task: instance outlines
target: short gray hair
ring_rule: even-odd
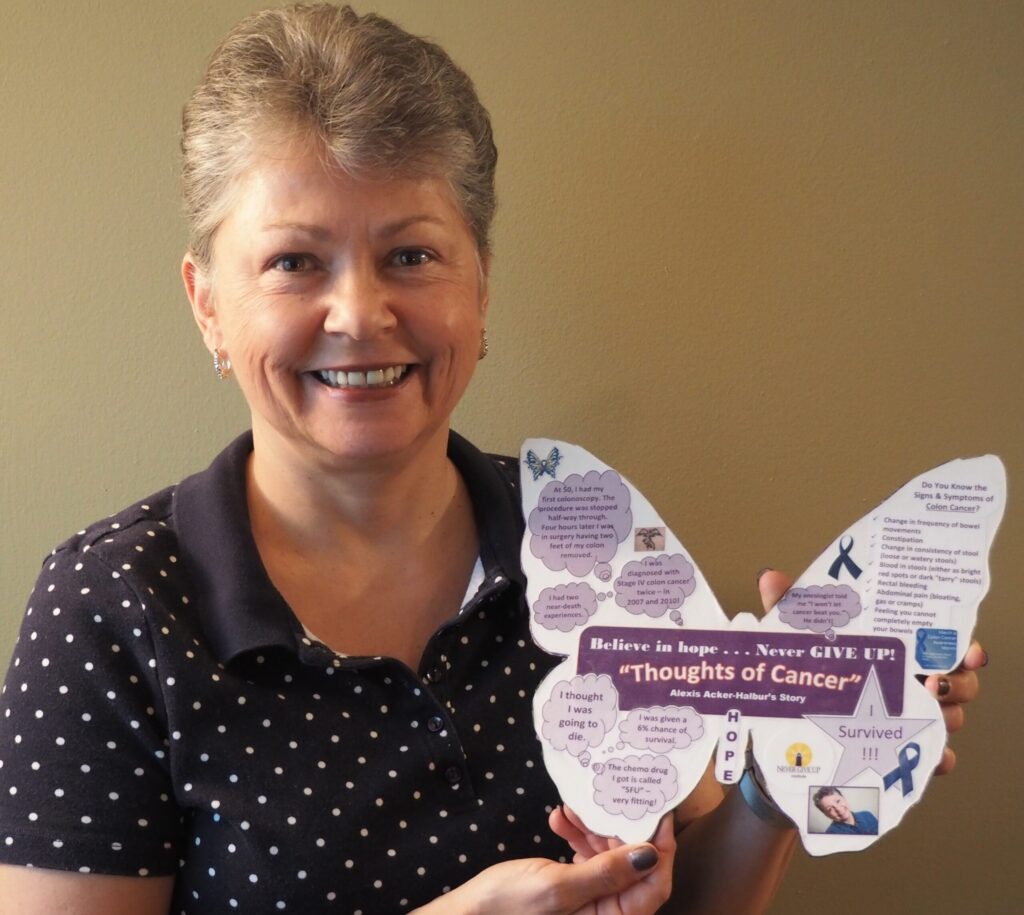
[[[844,797],[841,790],[835,786],[822,786],[816,791],[812,797],[812,801],[819,810],[823,812],[823,799],[828,796],[836,795]]]
[[[322,3],[255,12],[238,24],[215,50],[203,78],[185,106],[182,119],[182,192],[189,229],[189,249],[201,266],[209,266],[213,236],[228,210],[233,185],[258,152],[260,140],[281,130],[319,141],[328,159],[352,175],[374,172],[406,177],[429,175],[447,178],[482,255],[490,253],[490,228],[496,205],[494,178],[497,155],[488,114],[468,77],[437,44],[408,33],[394,23],[375,14],[360,16],[349,7]]]

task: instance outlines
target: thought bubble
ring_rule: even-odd
[[[537,505],[529,515],[530,551],[552,571],[566,570],[579,578],[591,573],[597,563],[605,563],[614,557],[618,546],[630,534],[632,523],[629,491],[619,475],[610,469],[601,473],[593,469],[585,475],[571,474],[562,481],[550,481],[540,493]]]
[[[606,674],[589,674],[556,683],[542,709],[542,736],[558,751],[564,750],[576,757],[599,745],[614,725],[618,714],[618,694],[610,677]]]
[[[650,814],[656,814],[665,808],[677,791],[677,771],[667,757],[650,755],[636,756],[632,755],[621,758],[616,757],[605,761],[604,770],[594,776],[594,797],[596,804],[612,815],[621,815],[631,820],[639,820]]]
[[[556,630],[567,633],[580,626],[584,625],[597,610],[597,595],[591,587],[584,582],[556,586],[543,589],[533,606],[534,620],[545,629]]]
[[[589,751],[585,751],[580,755],[579,760],[580,764],[584,767],[589,766],[591,761],[591,755]]]
[[[617,604],[633,614],[639,615],[644,614],[654,618],[662,617],[667,611],[680,608],[686,597],[693,593],[696,583],[692,564],[680,554],[670,555],[662,554],[655,556],[647,556],[640,560],[627,563],[614,583]]]
[[[594,572],[599,581],[604,582],[608,582],[611,578],[613,573],[611,565],[606,562],[596,564]]]
[[[620,726],[620,733],[627,744],[636,749],[665,753],[675,749],[684,750],[704,735],[703,720],[694,708],[670,706],[632,709]]]
[[[853,589],[846,585],[813,585],[805,588],[793,588],[785,594],[778,604],[780,620],[796,629],[803,629],[825,634],[830,641],[836,638],[834,629],[848,625],[852,619],[860,614],[862,609],[859,596]]]

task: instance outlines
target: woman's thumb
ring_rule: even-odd
[[[610,849],[573,866],[566,872],[568,896],[572,899],[566,899],[571,910],[598,899],[623,892],[641,880],[654,869],[659,860],[659,851],[650,843]]]

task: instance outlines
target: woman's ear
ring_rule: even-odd
[[[222,341],[218,319],[213,303],[212,286],[209,272],[199,266],[191,252],[185,252],[181,267],[184,286],[192,308],[193,314],[207,347],[211,352],[222,345]]]

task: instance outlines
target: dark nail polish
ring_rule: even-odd
[[[939,679],[937,689],[937,694],[940,698],[945,696],[950,692],[951,684],[947,678],[943,677]]]
[[[636,871],[640,872],[648,870],[655,866],[658,861],[658,852],[653,846],[646,846],[630,853],[628,857],[631,865]]]
[[[759,582],[761,577],[767,572],[775,570],[771,567],[764,567],[758,571],[756,577],[757,581]]]
[[[988,651],[983,649],[983,660],[980,667],[987,667],[989,663],[989,655]]]

